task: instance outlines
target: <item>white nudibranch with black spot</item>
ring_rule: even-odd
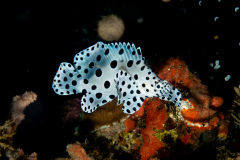
[[[118,104],[124,103],[122,109],[124,113],[131,114],[139,110],[143,102],[146,97],[158,97],[163,100],[174,102],[179,108],[182,100],[182,96],[178,89],[172,86],[165,80],[161,80],[150,68],[145,65],[140,48],[136,48],[134,44],[124,43],[116,43],[106,44],[99,42],[94,45],[76,54],[74,58],[74,67],[72,64],[65,62],[61,63],[55,77],[54,78],[52,86],[56,94],[63,95],[70,95],[84,92],[84,94],[81,100],[81,106],[83,110],[88,113],[91,113],[101,106],[111,101],[116,97],[118,98]]]

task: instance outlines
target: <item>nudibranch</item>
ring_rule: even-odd
[[[169,101],[174,103],[179,107],[181,106],[182,96],[178,89],[172,86],[165,80],[160,79],[150,68],[145,65],[142,55],[140,47],[136,48],[134,44],[126,43],[116,43],[106,44],[99,42],[80,52],[75,55],[73,65],[67,62],[62,62],[59,67],[53,81],[52,87],[56,94],[61,95],[68,95],[82,93],[84,94],[81,100],[81,106],[83,110],[88,113],[91,113],[101,106],[117,97],[118,99],[118,105],[123,103],[122,109],[125,114],[132,114],[139,110],[143,102],[146,97],[158,97],[163,100]]]

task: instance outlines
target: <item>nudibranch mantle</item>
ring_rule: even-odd
[[[74,65],[67,62],[62,62],[59,67],[53,81],[52,87],[56,94],[63,95],[68,95],[80,93],[84,93],[84,94],[81,100],[81,106],[83,110],[88,113],[91,113],[101,106],[111,101],[116,97],[118,98],[118,105],[123,103],[122,109],[124,113],[131,114],[139,110],[143,102],[146,97],[158,97],[163,100],[174,102],[179,108],[182,100],[182,96],[178,89],[172,86],[165,80],[161,80],[150,68],[145,65],[142,55],[140,47],[136,48],[134,44],[126,43],[116,43],[106,44],[99,42],[94,45],[76,54],[74,58]]]

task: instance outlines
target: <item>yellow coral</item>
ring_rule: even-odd
[[[13,151],[14,149],[12,146],[7,143],[7,141],[13,137],[14,134],[15,136],[15,132],[13,133],[6,133],[6,129],[14,122],[12,121],[7,121],[1,126],[0,127],[0,157],[2,156],[1,151],[4,150],[8,149]]]
[[[160,130],[156,129],[154,135],[159,141],[163,142],[165,146],[168,146],[176,143],[176,140],[178,137],[177,131],[175,129],[169,130]]]

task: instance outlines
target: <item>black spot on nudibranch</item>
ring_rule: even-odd
[[[98,61],[102,60],[101,59],[101,55],[98,55],[96,59]]]
[[[77,85],[77,81],[75,80],[73,80],[72,83],[73,86],[76,86]]]
[[[94,100],[91,96],[89,99],[90,103],[93,103]]]
[[[135,81],[136,80],[138,80],[138,75],[136,73],[134,76]]]
[[[95,73],[97,77],[100,77],[102,74],[102,70],[101,69],[97,69]]]
[[[136,102],[137,100],[137,98],[135,97],[133,97],[133,101]]]
[[[114,99],[116,97],[114,95],[110,95],[109,98]]]
[[[104,86],[107,90],[110,86],[110,82],[109,81],[105,81],[104,84]]]
[[[119,55],[122,55],[124,52],[124,50],[122,49],[119,50]]]
[[[96,85],[92,85],[91,89],[94,90],[97,88]]]
[[[105,54],[106,55],[110,54],[109,53],[109,49],[106,49]]]
[[[136,63],[136,65],[139,65],[141,62],[141,60],[138,60]]]
[[[89,68],[93,68],[94,67],[94,63],[92,61],[89,65]]]
[[[121,69],[120,73],[121,77],[123,75],[123,71]]]
[[[96,93],[96,98],[100,99],[102,97],[102,93]]]
[[[88,80],[86,79],[85,78],[83,82],[85,83],[83,84],[88,84]]]
[[[74,88],[72,91],[75,95],[77,92]]]
[[[133,63],[132,59],[131,61],[130,59],[127,64],[128,67],[132,67]]]
[[[110,63],[111,68],[114,68],[112,69],[116,68],[117,64],[117,62],[118,61],[114,60]]]
[[[69,85],[67,83],[65,86],[66,89],[69,89]]]

